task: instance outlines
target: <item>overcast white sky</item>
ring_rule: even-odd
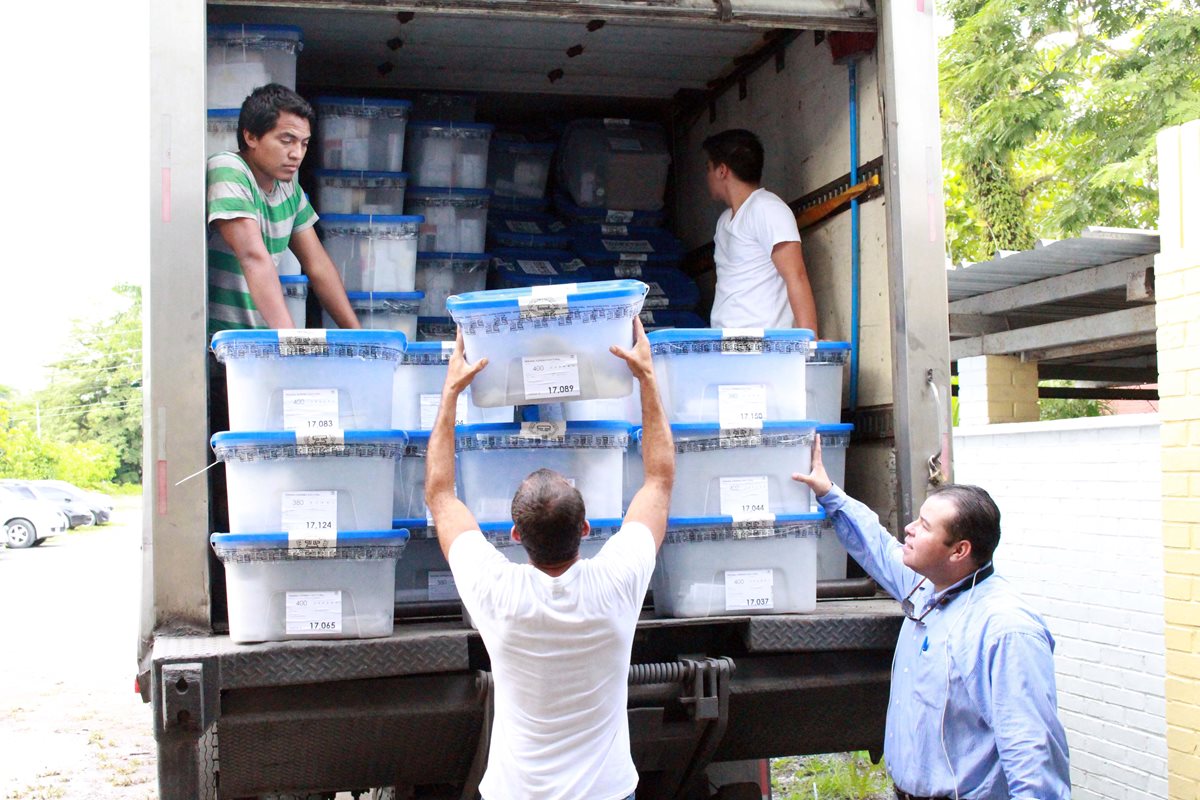
[[[148,159],[149,123],[149,0],[63,0],[53,3],[27,3],[0,28],[0,74],[4,74],[4,110],[0,136],[3,158],[0,214],[3,248],[0,265],[0,383],[26,391],[42,385],[42,364],[54,359],[66,343],[73,318],[98,318],[114,312],[118,298],[108,290],[119,282],[144,282],[149,262]]]

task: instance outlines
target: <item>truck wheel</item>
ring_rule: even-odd
[[[29,520],[22,518],[16,518],[9,521],[5,527],[6,543],[9,548],[19,549],[32,547],[38,538],[35,526]]]

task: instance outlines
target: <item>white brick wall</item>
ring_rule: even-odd
[[[997,567],[1044,616],[1056,640],[1056,668],[1060,714],[1068,733],[1074,800],[1161,800],[1167,797],[1164,684],[1165,680],[1159,429],[1158,415],[1151,414],[954,428],[955,481],[980,485],[993,495],[1002,512],[1002,538],[996,559]]]

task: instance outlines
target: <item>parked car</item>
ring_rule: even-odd
[[[7,547],[17,549],[33,547],[42,543],[46,538],[63,533],[68,525],[65,513],[53,502],[28,498],[11,486],[0,486],[0,518],[3,522],[4,542]]]
[[[113,498],[102,493],[82,489],[68,482],[60,480],[36,480],[29,483],[42,492],[58,500],[71,500],[84,505],[91,511],[95,518],[95,524],[101,525],[109,523],[114,506]]]
[[[3,485],[23,498],[48,503],[64,512],[66,516],[70,529],[95,524],[96,516],[87,504],[71,498],[53,494],[29,481],[15,480],[10,479],[2,481]]]

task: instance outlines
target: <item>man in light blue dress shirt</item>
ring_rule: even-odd
[[[922,506],[918,518],[907,525],[903,544],[890,534],[870,509],[832,484],[822,464],[819,439],[814,448],[811,474],[791,476],[810,487],[831,519],[841,544],[886,591],[901,602],[906,615],[895,651],[885,738],[885,760],[900,800],[935,798],[958,800],[1064,800],[1071,795],[1066,737],[1057,713],[1052,637],[1042,619],[992,567],[992,554],[1000,540],[1000,512],[986,491],[973,486],[951,485],[934,490]]]

